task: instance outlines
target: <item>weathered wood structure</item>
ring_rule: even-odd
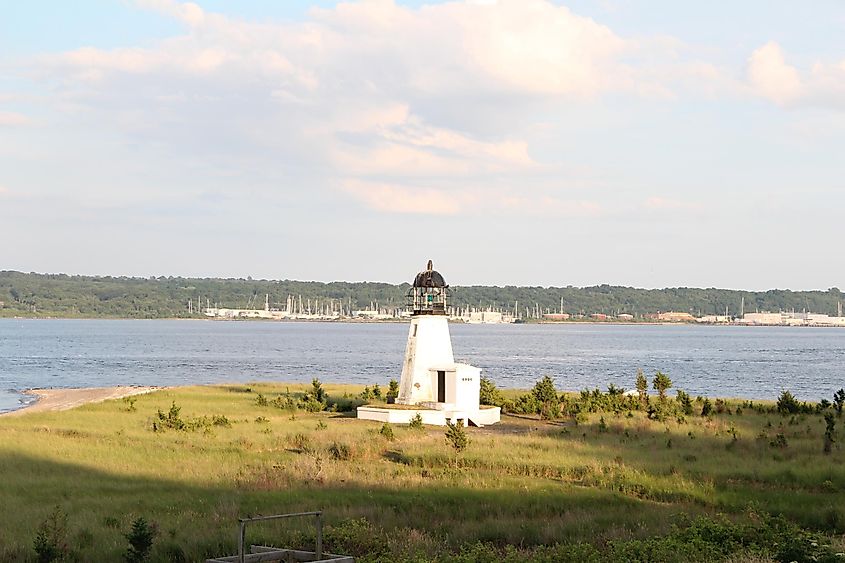
[[[323,552],[323,528],[322,511],[305,512],[243,518],[239,518],[238,555],[206,559],[206,563],[249,563],[272,562],[283,563],[306,562],[339,563],[354,563],[354,558],[350,556],[340,555]],[[314,516],[316,526],[316,543],[314,552],[299,550],[255,545],[251,545],[248,553],[246,553],[246,527],[248,523],[308,516]]]

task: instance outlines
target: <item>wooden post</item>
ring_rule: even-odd
[[[315,553],[316,557],[316,561],[321,561],[323,558],[322,553],[323,547],[322,543],[323,537],[322,538],[323,531],[322,512],[318,511],[316,514],[316,551]]]
[[[238,547],[239,563],[244,563],[245,555],[245,535],[246,521],[241,521],[240,526],[238,542]]]

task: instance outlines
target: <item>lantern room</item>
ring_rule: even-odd
[[[414,315],[445,315],[446,311],[449,288],[441,274],[433,269],[433,263],[429,259],[426,270],[417,273],[411,288],[407,294],[408,304]]]

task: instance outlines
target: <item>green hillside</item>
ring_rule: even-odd
[[[263,307],[266,293],[274,306],[283,307],[289,295],[305,303],[318,299],[323,303],[331,299],[347,308],[365,308],[374,302],[383,307],[401,306],[409,286],[370,282],[315,282],[238,279],[162,277],[150,278],[79,276],[1,271],[0,276],[0,316],[113,317],[138,318],[198,318],[197,303],[234,308]],[[617,286],[601,285],[590,287],[549,287],[483,286],[453,287],[453,305],[460,307],[494,307],[512,310],[516,302],[523,315],[526,309],[558,311],[562,300],[564,312],[572,314],[627,313],[639,316],[665,311],[682,311],[700,315],[729,313],[736,316],[744,297],[746,312],[790,310],[836,314],[843,296],[838,287],[823,291],[772,290],[759,292],[717,289],[673,288],[651,290]],[[189,300],[194,304],[193,314],[188,307]]]

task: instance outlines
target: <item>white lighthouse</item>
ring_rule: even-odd
[[[496,407],[480,407],[479,398],[481,369],[467,364],[455,363],[452,348],[446,311],[449,287],[440,273],[434,270],[430,259],[426,269],[417,274],[407,297],[412,314],[402,369],[398,396],[396,402],[399,407],[369,405],[358,408],[358,418],[400,423],[408,422],[418,413],[426,424],[445,425],[447,420],[463,419],[465,423],[480,426],[500,421],[500,409]]]

